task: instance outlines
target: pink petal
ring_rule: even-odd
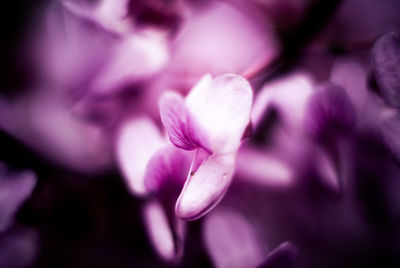
[[[226,267],[255,267],[263,260],[263,249],[260,244],[254,228],[247,220],[246,218],[233,210],[221,209],[217,209],[205,218],[204,231],[203,230],[205,244],[215,267],[221,268]]]
[[[363,67],[358,63],[354,60],[350,58],[338,58],[334,63],[330,77],[330,81],[345,89],[351,101],[355,107],[358,113],[362,113],[364,108],[367,97],[367,87],[366,83],[367,79],[367,74]]]
[[[17,99],[13,102],[0,101],[1,110],[4,110],[5,116],[10,117],[0,121],[0,127],[21,141],[34,149],[56,163],[73,170],[85,173],[95,173],[109,167],[111,163],[111,158],[110,145],[106,134],[100,127],[81,120],[72,115],[66,102],[63,95],[53,91],[49,88],[41,89],[34,89],[34,94],[29,94]]]
[[[179,197],[175,209],[176,213],[179,217],[190,220],[194,220],[204,215],[212,209],[222,198],[231,183],[234,171],[235,154],[229,154],[227,155],[212,155],[205,160],[195,172],[191,172]]]
[[[108,61],[100,70],[90,85],[92,92],[99,94],[106,94],[111,93],[128,85],[148,79],[153,75],[157,74],[166,64],[169,56],[167,46],[165,34],[159,31],[153,30],[147,30],[145,31],[137,32],[122,39],[114,48]]]
[[[243,146],[239,151],[237,155],[236,168],[238,177],[248,182],[251,182],[261,186],[273,187],[277,187],[277,188],[290,186],[293,182],[295,178],[295,169],[284,159],[270,152],[254,150],[248,148],[242,150]]]
[[[5,230],[11,223],[15,215],[22,204],[28,199],[31,194],[33,190],[37,180],[36,176],[33,172],[27,171],[17,173],[13,174],[8,172],[4,168],[0,167],[0,232]]]
[[[185,223],[178,219],[171,225],[168,219],[167,215],[163,209],[160,203],[156,201],[151,201],[146,204],[144,208],[144,219],[146,224],[147,230],[149,236],[153,246],[159,255],[164,259],[168,261],[176,261],[180,259],[182,255],[183,251],[183,239],[185,232]]]
[[[201,140],[204,142],[209,142],[210,149],[214,152],[219,154],[226,153],[233,153],[238,149],[243,134],[250,121],[250,112],[253,94],[250,85],[246,79],[238,75],[228,74],[223,74],[212,79],[211,75],[205,75],[193,88],[187,97],[185,102],[187,108],[197,124],[199,129],[203,130],[207,135],[208,141]],[[207,148],[208,144],[202,146]]]
[[[31,267],[35,266],[35,261],[39,254],[40,241],[40,237],[38,231],[25,227],[18,226],[14,226],[5,232],[0,233],[0,267],[20,268],[23,267]]]
[[[70,0],[66,0],[62,2],[62,3],[65,8],[75,15],[80,17],[91,21],[97,24],[107,30],[111,32],[122,34],[128,31],[130,26],[130,22],[126,19],[125,19],[128,13],[129,4],[129,0],[120,0],[116,1],[112,0],[100,0],[94,4],[80,3]]]
[[[179,149],[171,145],[169,145],[155,152],[148,163],[145,175],[145,185],[147,190],[157,195],[163,195],[160,197],[173,198],[173,206],[179,194],[182,189],[188,174],[193,157],[193,153]]]
[[[200,146],[197,136],[199,136],[200,131],[195,129],[193,120],[190,115],[186,107],[182,97],[176,93],[170,92],[166,92],[161,98],[159,103],[161,119],[165,127],[168,134],[170,140],[176,147],[181,148],[187,150],[193,150]]]
[[[285,126],[301,127],[305,116],[305,113],[308,100],[313,91],[313,85],[314,83],[312,79],[308,74],[300,73],[295,73],[276,81],[266,84],[258,95],[252,110],[252,122],[256,127],[261,121],[266,109],[275,108],[283,119]]]
[[[144,180],[145,173],[148,162],[156,151],[166,144],[157,127],[150,118],[144,117],[132,119],[124,123],[121,127],[118,134],[116,146],[116,151],[118,163],[121,169],[127,184],[132,193],[142,195],[146,193],[147,191],[145,187]]]

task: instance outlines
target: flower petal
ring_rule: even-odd
[[[293,167],[284,159],[271,152],[266,152],[255,150],[249,148],[243,149],[241,148],[238,152],[236,166],[238,178],[242,179],[247,182],[251,182],[261,186],[274,187],[278,188],[290,186],[293,182],[295,177],[295,172]]]
[[[147,165],[153,154],[159,149],[166,144],[159,131],[151,119],[146,117],[141,117],[132,119],[124,123],[120,129],[117,139],[116,148],[117,159],[127,184],[132,192],[139,195],[144,195],[147,191],[145,187],[144,180]]]
[[[400,134],[400,111],[393,109],[387,109],[382,112],[381,117],[381,129],[384,140],[389,150],[391,151],[398,161],[400,161],[400,138],[399,140]]]
[[[181,193],[176,204],[175,210],[177,215],[182,218],[189,220],[194,220],[204,215],[212,209],[221,199],[231,183],[234,171],[235,154],[229,154],[227,155],[212,155],[205,160],[196,171],[190,172],[189,176]]]
[[[400,38],[400,34],[392,32],[385,35],[375,42],[372,52],[372,57],[373,69],[380,92],[387,104],[395,108],[400,108]]]
[[[145,183],[146,189],[154,194],[163,201],[171,202],[172,213],[177,198],[184,185],[186,179],[190,169],[191,162],[193,158],[193,154],[194,153],[179,149],[171,145],[169,145],[155,152],[148,163],[145,175]],[[168,206],[170,204],[163,204]]]
[[[340,135],[347,133],[353,128],[356,120],[356,112],[351,102],[346,93],[342,88],[328,82],[327,84],[321,85],[311,97],[308,104],[307,111],[307,116],[305,120],[306,127],[310,134],[317,138],[325,138],[333,136]]]
[[[29,171],[22,172],[15,174],[10,174],[5,170],[0,170],[0,232],[5,230],[11,223],[17,211],[23,203],[31,194],[33,190],[36,183],[37,179],[34,173]]]
[[[254,228],[247,220],[247,219],[235,211],[228,209],[217,209],[205,218],[204,231],[204,241],[215,267],[221,268],[226,267],[254,267],[261,262],[263,258],[262,249]]]
[[[14,226],[6,232],[0,233],[0,267],[11,267],[15,268],[24,267],[33,267],[35,261],[39,254],[39,236],[38,232],[33,229],[18,226]]]
[[[121,0],[117,1],[109,0],[101,0],[93,4],[82,3],[78,3],[75,1],[65,0],[61,2],[63,6],[72,13],[79,17],[86,19],[95,23],[107,30],[111,32],[122,34],[128,31],[130,26],[129,21],[125,19],[128,13],[129,0]]]
[[[265,115],[266,110],[273,108],[278,111],[278,115],[282,117],[285,125],[298,127],[304,120],[307,103],[313,91],[314,81],[310,75],[303,73],[295,73],[267,84],[266,84],[258,94],[253,106],[251,118],[256,130]]]
[[[166,92],[161,98],[159,103],[160,109],[160,113],[161,119],[165,127],[169,137],[170,141],[177,147],[186,150],[193,150],[200,146],[196,136],[199,136],[199,130],[195,129],[193,120],[190,115],[185,105],[183,98],[179,94],[172,92]]]
[[[158,73],[167,62],[169,57],[165,35],[162,32],[154,30],[137,32],[133,35],[128,36],[121,40],[114,48],[108,61],[100,70],[90,85],[92,92],[99,94],[107,94],[112,93],[131,84],[145,80]]]
[[[179,219],[175,218],[175,222],[171,223],[168,218],[161,204],[157,201],[151,201],[145,204],[144,211],[144,218],[147,228],[148,234],[153,245],[158,254],[164,259],[168,261],[176,261],[180,259],[182,255],[183,251],[183,245],[185,230],[185,223]]]
[[[213,80],[210,75],[205,75],[194,87],[186,98],[186,106],[192,116],[198,125],[208,136],[210,149],[214,152],[219,153],[233,153],[238,149],[243,133],[248,125],[250,120],[250,113],[253,94],[250,85],[246,79],[238,75],[230,74],[216,76]],[[208,144],[202,146],[207,148]]]
[[[367,99],[367,87],[366,83],[367,79],[367,74],[363,67],[356,61],[351,58],[340,58],[335,61],[331,72],[330,81],[344,89],[355,107],[358,113],[362,113]]]

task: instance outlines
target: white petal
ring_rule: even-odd
[[[210,75],[204,76],[200,81],[191,91],[186,99],[186,105],[191,114],[199,126],[209,137],[211,149],[217,153],[231,153],[236,151],[240,145],[240,141],[244,131],[249,123],[250,117],[250,111],[252,103],[252,90],[247,80],[238,75],[229,74],[226,74],[215,77],[212,81]]]

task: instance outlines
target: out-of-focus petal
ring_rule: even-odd
[[[173,52],[172,57],[171,72],[177,75],[182,82],[183,86],[188,87],[200,79],[204,74],[209,72],[214,76],[226,73],[240,73],[254,64],[254,62],[262,59],[267,62],[276,55],[276,41],[270,28],[266,24],[264,20],[262,23],[254,17],[248,16],[241,9],[220,1],[208,1],[209,5],[205,7],[201,12],[196,12],[189,16],[182,27],[172,45]]]
[[[159,31],[153,30],[144,30],[130,35],[121,40],[115,47],[109,59],[96,75],[90,86],[92,92],[99,94],[104,94],[111,93],[128,85],[148,79],[153,75],[157,74],[166,64],[169,57],[165,34]]]
[[[345,91],[341,88],[328,82],[327,84],[321,85],[312,96],[309,101],[307,109],[307,116],[305,120],[305,125],[310,134],[315,137],[320,139],[345,134],[351,131],[355,124],[356,120],[356,114],[353,106]]]
[[[129,30],[130,24],[129,20],[127,18],[128,12],[129,0],[120,0],[116,1],[112,0],[101,0],[94,3],[89,3],[82,0],[80,4],[78,1],[70,0],[66,0],[62,2],[64,7],[77,16],[84,18],[98,24],[100,26],[109,31],[121,34],[126,32]]]
[[[364,109],[367,98],[367,75],[365,70],[359,63],[354,60],[350,58],[340,58],[335,61],[331,72],[330,81],[335,84],[343,88],[346,92],[359,115],[360,116]]]
[[[387,109],[382,112],[381,117],[381,129],[384,140],[388,148],[400,162],[400,111],[393,109]]]
[[[4,105],[3,109],[7,111],[4,115],[11,117],[6,120],[0,120],[0,128],[4,130],[57,164],[76,171],[87,173],[94,173],[109,167],[111,160],[110,145],[105,132],[101,131],[100,127],[91,124],[73,116],[63,95],[46,88],[44,89],[34,89],[33,94],[28,94],[11,102],[4,101],[0,101],[0,106]]]
[[[176,147],[187,150],[193,150],[200,146],[198,139],[199,134],[201,131],[200,129],[196,129],[194,125],[195,124],[194,119],[190,116],[189,112],[186,107],[184,101],[182,97],[176,93],[172,92],[166,92],[161,98],[159,103],[161,119],[168,134],[170,140]]]
[[[5,230],[12,222],[15,215],[22,204],[28,199],[31,194],[33,190],[37,180],[36,176],[33,172],[29,171],[18,172],[14,174],[10,173],[5,170],[0,170],[0,232]]]
[[[221,268],[228,267],[235,267],[239,268],[248,267],[254,267],[262,261],[263,257],[263,250],[260,245],[260,242],[251,224],[242,216],[233,210],[226,210],[219,209],[209,214],[205,219],[203,232],[205,244],[215,267]]]
[[[260,266],[257,267],[262,268],[292,268],[296,266],[296,262],[298,255],[298,250],[296,246],[289,242],[284,242],[271,252],[268,254],[266,258]]]
[[[140,117],[138,118],[134,118],[123,123],[119,131],[116,143],[116,151],[118,163],[122,171],[127,184],[133,193],[140,195],[147,193],[144,182],[145,173],[148,162],[156,151],[166,144],[166,142],[161,135],[161,134],[154,122],[150,118],[144,117]]]
[[[53,3],[45,14],[43,30],[35,35],[37,39],[34,45],[35,50],[33,54],[38,70],[36,70],[40,78],[44,79],[46,83],[51,83],[55,90],[65,90],[70,91],[86,85],[97,71],[100,66],[107,60],[117,40],[114,36],[93,24],[59,7],[57,3]]]
[[[0,267],[17,268],[32,267],[37,256],[39,252],[39,238],[37,233],[33,230],[25,228],[17,227],[13,227],[12,229],[4,233],[0,234]]]
[[[323,186],[326,187],[330,191],[334,193],[339,193],[341,190],[341,186],[342,186],[339,175],[339,171],[337,167],[333,161],[326,153],[319,149],[314,153],[314,158],[313,165],[316,171],[316,174],[320,180]]]
[[[294,181],[295,176],[293,167],[287,162],[272,153],[265,152],[254,150],[247,148],[241,148],[237,154],[236,167],[236,175],[247,182],[251,182],[261,186],[280,187],[285,187],[290,185]]]
[[[261,122],[266,110],[272,108],[276,109],[281,117],[283,118],[285,125],[291,126],[300,127],[304,119],[307,102],[313,91],[313,81],[309,75],[301,73],[295,73],[286,77],[265,85],[257,97],[253,106],[251,118],[254,125],[256,126]]]
[[[177,215],[184,219],[193,220],[202,216],[211,210],[221,199],[230,185],[233,176],[234,170],[235,154],[219,155],[214,154],[205,160],[196,171],[191,171],[183,189],[177,201],[175,210]]]
[[[392,32],[385,35],[375,42],[372,52],[372,57],[373,69],[380,93],[388,105],[396,108],[400,108],[400,34]]]
[[[237,150],[244,132],[250,120],[250,113],[253,95],[252,90],[247,80],[238,75],[228,74],[223,74],[212,79],[211,75],[204,76],[194,87],[186,98],[186,104],[187,108],[200,128],[208,135],[211,150],[216,153],[231,153]]]
[[[168,261],[177,261],[182,256],[183,250],[183,238],[185,231],[185,223],[178,218],[173,224],[169,221],[166,213],[161,205],[158,201],[151,201],[146,203],[144,209],[144,217],[147,228],[148,233],[153,246],[159,255],[164,259]]]

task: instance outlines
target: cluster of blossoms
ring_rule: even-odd
[[[214,267],[332,267],[350,264],[342,247],[343,243],[352,243],[348,248],[372,251],[367,245],[378,243],[388,244],[377,256],[388,248],[390,257],[399,253],[400,210],[400,35],[399,4],[392,0],[374,1],[349,0],[334,4],[329,20],[314,14],[322,10],[320,2],[304,0],[273,1],[105,0],[61,0],[48,3],[40,14],[40,20],[32,29],[24,50],[34,79],[20,92],[0,98],[0,129],[51,165],[80,177],[96,177],[116,169],[131,196],[138,201],[147,236],[161,262],[185,266],[186,245],[193,239],[188,229],[193,220],[201,224],[201,242]],[[7,168],[7,160],[0,164],[0,267],[25,267],[33,264],[40,250],[38,233],[16,220],[17,212],[34,190],[38,176],[32,171],[17,171]],[[310,23],[313,19],[324,27],[315,31]],[[368,23],[360,20],[364,15],[371,19]],[[333,260],[335,254],[345,257]]]

